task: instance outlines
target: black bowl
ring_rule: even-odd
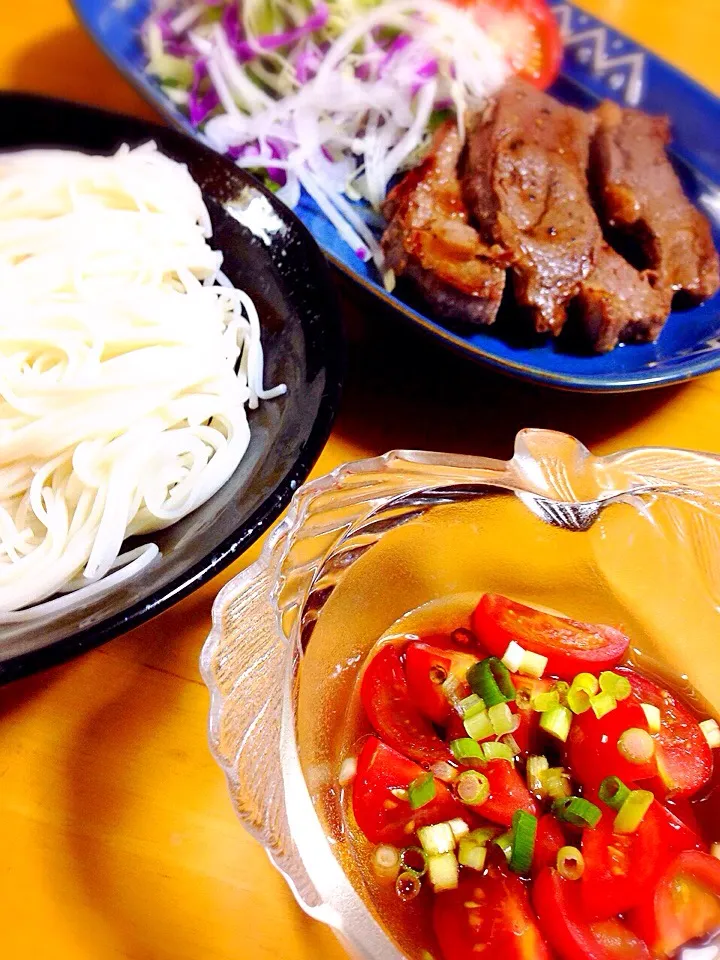
[[[153,139],[165,154],[185,163],[201,187],[213,219],[214,235],[210,243],[224,253],[224,270],[236,286],[248,291],[260,312],[265,356],[265,384],[287,383],[287,395],[264,403],[250,414],[251,442],[242,463],[221,490],[199,509],[151,539],[159,544],[162,555],[139,577],[76,611],[29,624],[0,627],[0,683],[71,657],[145,621],[196,589],[230,563],[267,529],[308,474],[327,439],[338,405],[344,358],[340,316],[331,276],[318,246],[300,221],[250,176],[219,155],[186,136],[160,126],[93,108],[37,96],[11,93],[0,95],[0,151],[33,147],[64,147],[95,153],[111,153],[122,144],[138,145]]]

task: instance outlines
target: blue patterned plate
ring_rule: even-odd
[[[304,196],[296,211],[335,265],[403,316],[457,351],[505,372],[556,387],[595,392],[616,392],[642,389],[685,380],[720,367],[720,295],[690,311],[673,313],[657,343],[625,345],[601,356],[575,355],[553,341],[520,345],[500,337],[491,328],[460,334],[383,289],[372,264],[363,264],[337,236],[332,226],[309,198]],[[567,2],[554,7],[564,37],[566,50],[562,75],[552,91],[562,100],[588,108],[602,98],[610,98],[651,112],[669,114],[673,123],[675,161],[689,196],[713,219],[716,246],[720,246],[720,101],[699,85],[634,42]],[[133,85],[173,123],[194,133],[185,117],[144,73],[139,28],[147,12],[149,0],[136,0],[128,5],[106,0],[74,0],[77,14],[91,35]]]

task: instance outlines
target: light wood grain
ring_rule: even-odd
[[[224,574],[157,620],[67,665],[0,691],[0,900],[3,917],[3,958],[50,960],[337,960],[345,955],[329,932],[304,916],[260,847],[243,832],[232,813],[222,778],[207,750],[205,729],[208,701],[196,669],[199,651],[208,629],[210,605],[221,584],[257,554],[257,546]],[[666,444],[720,450],[720,374],[681,387],[622,397],[576,397],[514,383],[443,355],[356,295],[343,299],[350,340],[349,381],[337,427],[315,470],[316,475],[347,459],[413,446],[509,456],[515,431],[528,424],[572,431],[598,452],[638,444]],[[63,0],[0,0],[0,86],[57,94],[150,117],[152,113],[90,43]],[[586,7],[642,41],[720,93],[720,27],[715,0],[586,0]]]

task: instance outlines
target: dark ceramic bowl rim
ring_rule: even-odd
[[[40,648],[12,657],[0,664],[0,685],[68,660],[81,653],[99,646],[156,616],[197,589],[226,567],[258,539],[284,510],[296,490],[306,479],[328,439],[340,400],[345,364],[345,343],[339,321],[325,355],[326,380],[314,423],[300,453],[282,479],[267,495],[262,503],[241,526],[177,577],[142,600],[92,626]],[[212,156],[216,163],[219,157],[237,175],[236,166],[201,143],[176,129],[129,115],[62,98],[30,93],[8,91],[1,94],[3,100],[28,101],[62,105],[110,119],[134,123],[146,129],[149,135],[192,143],[194,148]],[[328,315],[337,314],[335,288],[325,260]],[[294,220],[298,230],[314,248],[320,249],[309,231],[293,213],[283,206],[283,215]],[[257,179],[248,174],[244,177],[266,196],[274,207],[279,202]]]

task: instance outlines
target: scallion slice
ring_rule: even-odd
[[[563,878],[570,880],[580,880],[584,871],[584,859],[582,853],[577,847],[571,846],[564,846],[558,850],[556,863],[558,871]]]
[[[553,802],[552,811],[556,818],[560,820],[582,828],[594,828],[601,819],[602,813],[599,807],[584,798],[572,796],[567,798],[558,799]]]
[[[497,735],[508,733],[515,728],[515,717],[506,702],[494,705],[488,709],[488,716],[492,725],[494,733]]]
[[[615,673],[611,671],[605,671],[600,673],[599,680],[600,690],[609,694],[614,700],[619,701],[625,700],[630,696],[632,689],[630,682],[627,677]]]
[[[461,700],[457,705],[457,709],[463,719],[474,716],[483,712],[486,708],[484,701],[475,694],[471,695]]]
[[[450,748],[456,760],[461,761],[478,758],[482,759],[483,755],[481,746],[476,740],[470,737],[456,739],[450,742]]]
[[[378,877],[384,880],[395,880],[400,869],[401,860],[399,851],[395,847],[388,844],[377,846],[373,854],[372,861],[373,870]]]
[[[460,840],[458,855],[459,862],[462,866],[479,871],[484,869],[487,853],[487,849],[484,845],[477,843],[469,837],[465,837]]]
[[[502,832],[502,828],[497,826],[483,826],[475,829],[468,834],[468,838],[481,845],[485,845],[491,841]]]
[[[653,793],[646,790],[631,790],[616,815],[613,827],[614,833],[627,834],[635,832],[638,828],[654,799]]]
[[[590,697],[590,705],[596,717],[600,719],[615,709],[617,705],[616,700],[607,692],[603,691]]]
[[[445,697],[455,709],[463,699],[461,695],[464,691],[464,687],[460,679],[451,673],[442,684],[441,689]]]
[[[549,769],[542,774],[542,780],[544,788],[544,793],[550,798],[554,800],[560,799],[571,796],[572,792],[569,773],[562,767],[554,767]]]
[[[478,741],[483,740],[494,735],[494,731],[487,711],[483,711],[463,720],[463,724],[468,735],[472,738]]]
[[[430,856],[428,860],[428,875],[434,890],[438,892],[457,888],[459,880],[459,870],[457,858],[454,853],[449,852],[440,855]]]
[[[545,712],[560,704],[560,697],[558,691],[553,689],[549,691],[540,693],[535,696],[532,701],[532,706],[535,711],[540,712]]]
[[[506,744],[492,741],[487,741],[482,744],[483,756],[486,761],[497,759],[501,759],[513,762],[514,757],[511,749]]]
[[[542,713],[540,717],[540,727],[548,733],[562,742],[566,741],[570,730],[572,719],[572,712],[566,707],[558,704]]]
[[[619,811],[630,793],[629,789],[617,776],[609,776],[604,779],[600,785],[598,794],[600,800],[615,811]]]
[[[570,685],[567,681],[561,680],[554,681],[553,689],[558,693],[559,701],[562,705],[567,705],[567,696],[570,690]]]
[[[519,666],[519,673],[523,675],[539,679],[542,677],[548,663],[548,658],[540,654],[530,651],[525,651]]]
[[[427,773],[420,776],[410,783],[408,790],[408,801],[412,810],[416,810],[426,805],[433,800],[436,794],[436,788],[434,778],[431,773]]]
[[[413,873],[420,878],[427,872],[427,855],[420,847],[412,846],[402,850],[400,853],[400,866],[403,871],[408,871]]]
[[[580,673],[573,680],[566,698],[568,707],[576,714],[581,714],[590,709],[590,698],[598,693],[599,689],[599,684],[597,678],[589,673]]]
[[[467,823],[461,818],[454,818],[453,820],[447,821],[452,831],[456,842],[462,837],[466,835],[470,832]]]
[[[720,746],[720,728],[716,720],[710,718],[700,722],[699,726],[709,746],[713,749]]]
[[[469,668],[467,680],[473,692],[481,698],[489,708],[497,704],[511,701],[515,699],[515,689],[506,666],[496,657],[489,657]]]
[[[648,725],[648,729],[651,734],[659,733],[661,728],[661,712],[657,706],[645,703],[641,703],[641,707],[645,715]]]
[[[512,831],[508,831],[494,838],[493,843],[497,845],[502,851],[509,863],[512,852]]]
[[[523,657],[526,652],[522,646],[512,639],[509,644],[502,658],[502,662],[510,672],[517,673],[523,660]]]
[[[545,756],[529,756],[526,765],[526,779],[529,791],[536,796],[542,798],[545,794],[545,789],[543,781],[543,775],[549,768],[549,762]]]
[[[421,881],[418,875],[412,871],[404,871],[396,878],[395,888],[398,898],[403,902],[408,902],[414,899],[420,893],[421,887]]]
[[[429,856],[433,856],[449,852],[454,850],[456,845],[455,837],[449,823],[445,822],[441,822],[433,825],[421,827],[417,830],[417,835],[423,850]]]
[[[512,844],[509,865],[513,872],[524,874],[529,872],[532,862],[537,826],[537,818],[524,810],[517,810],[512,816]]]
[[[655,744],[653,739],[647,731],[640,728],[628,728],[618,737],[617,749],[624,759],[633,764],[645,764],[651,760],[655,751]]]
[[[488,799],[490,792],[490,788],[488,778],[483,774],[473,770],[462,772],[458,779],[455,787],[458,798],[465,804],[476,806],[482,804]]]
[[[501,737],[501,742],[505,744],[511,751],[514,757],[521,756],[522,750],[512,733],[507,733]]]

